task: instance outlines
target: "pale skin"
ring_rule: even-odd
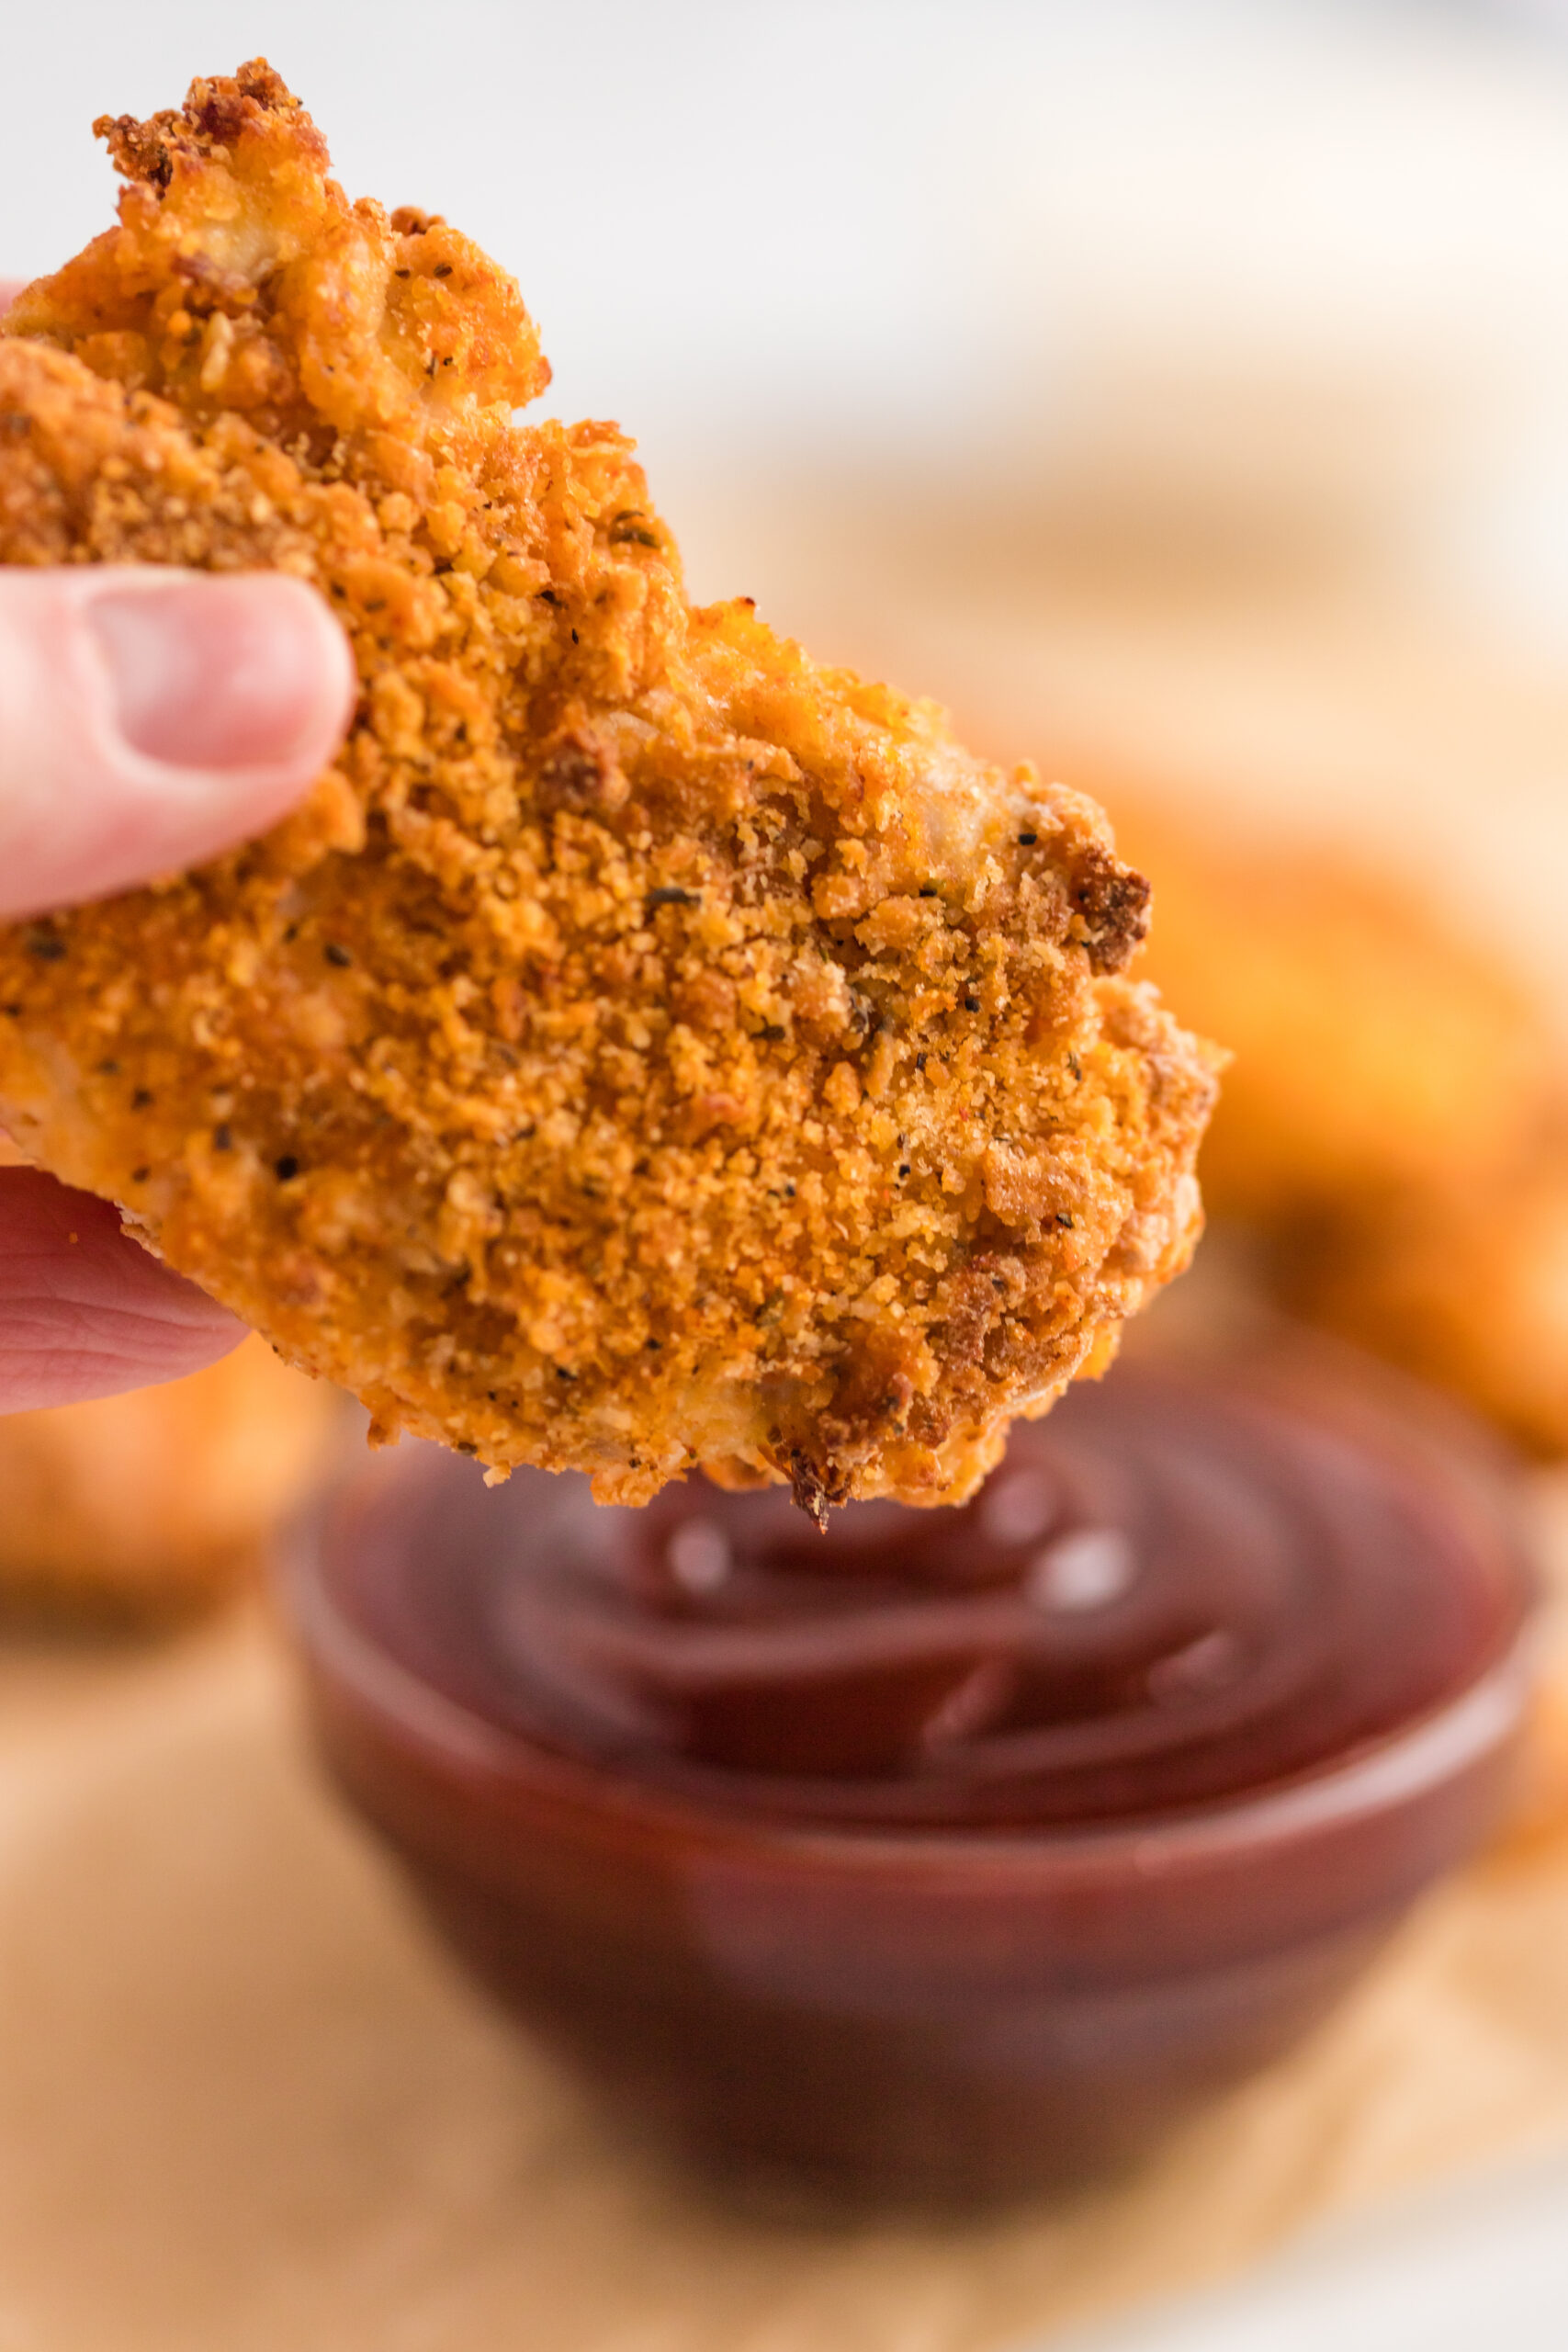
[[[339,748],[354,708],[355,681],[346,640],[312,589],[276,574],[211,577],[104,567],[62,571],[0,570],[0,921],[96,898],[204,859],[265,830],[301,797]],[[180,1377],[226,1354],[244,1334],[236,1320],[123,1234],[115,1209],[28,1167],[0,1167],[0,1412],[59,1405]],[[0,280],[0,312],[17,289]]]

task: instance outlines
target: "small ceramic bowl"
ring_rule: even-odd
[[[372,1460],[305,1535],[288,1583],[317,1741],[340,1787],[400,1855],[431,1915],[478,1976],[618,2104],[727,2178],[752,2172],[893,2199],[986,2199],[1080,2176],[1138,2150],[1196,2104],[1280,2053],[1323,2017],[1427,1886],[1488,1837],[1505,1802],[1523,1713],[1531,1585],[1503,1487],[1452,1430],[1274,1360],[1238,1370],[1130,1369],[1020,1432],[987,1490],[963,1511],[852,1507],[825,1545],[774,1497],[677,1487],[644,1513],[594,1511],[580,1481],[528,1473],[487,1490],[471,1463],[412,1445]],[[832,1724],[819,1755],[799,1726]]]

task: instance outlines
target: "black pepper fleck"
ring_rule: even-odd
[[[232,1139],[231,1131],[227,1123],[221,1123],[215,1127],[212,1139],[214,1149],[220,1152],[226,1152],[232,1148]]]
[[[609,535],[611,545],[637,544],[658,550],[660,544],[658,537],[648,526],[642,510],[624,510],[613,519]]]
[[[283,1155],[275,1161],[275,1172],[280,1182],[288,1182],[297,1176],[299,1170],[299,1162],[297,1157],[290,1155]]]
[[[1017,837],[1019,845],[1027,847],[1036,845],[1039,837],[1036,831],[1022,831]]]
[[[354,959],[350,951],[336,942],[329,942],[324,944],[323,953],[326,960],[332,965],[339,968],[347,968],[351,967]]]

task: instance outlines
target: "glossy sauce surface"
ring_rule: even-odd
[[[1018,1429],[1002,1466],[968,1507],[928,1512],[867,1503],[837,1512],[823,1538],[780,1490],[730,1496],[699,1480],[670,1488],[646,1511],[596,1509],[582,1481],[525,1471],[488,1490],[468,1464],[434,1460],[360,1549],[376,1566],[343,1596],[381,1645],[448,1696],[541,1747],[723,1810],[824,1826],[985,1830],[1111,1824],[1172,1814],[1258,1792],[1350,1755],[1452,1698],[1517,1631],[1517,1576],[1497,1521],[1466,1511],[1462,1487],[1423,1480],[1420,1462],[1344,1434],[1246,1385],[1126,1370],[1101,1387],[1080,1387],[1043,1423]]]

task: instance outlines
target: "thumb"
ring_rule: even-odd
[[[347,641],[321,597],[304,582],[278,573],[213,575],[147,566],[0,570],[0,919],[102,896],[209,857],[265,830],[299,798],[338,750],[353,707],[355,677]]]

